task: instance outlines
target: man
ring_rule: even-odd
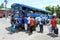
[[[22,28],[22,17],[21,17],[17,19],[18,24],[18,26],[19,24],[18,29],[21,28]]]
[[[30,25],[29,23],[30,29],[30,34],[32,34],[34,25],[34,20],[31,16],[30,19]]]
[[[28,16],[27,21],[28,19],[28,24],[30,24],[30,16]]]
[[[51,22],[52,28],[52,32],[53,32],[57,24],[56,23],[56,18],[57,17],[53,16]]]
[[[15,26],[16,20],[14,19],[14,15],[12,15],[11,22],[11,28],[12,26],[11,31],[14,32],[15,32]]]
[[[39,17],[37,17],[35,18],[37,26],[40,25],[41,18]]]
[[[41,16],[40,25],[40,32],[43,33],[43,23],[42,18]]]
[[[27,17],[24,17],[24,23],[25,31],[27,31],[27,28],[28,24],[27,26],[28,21]]]
[[[36,28],[36,21],[34,16],[34,27],[33,29],[35,32]]]
[[[30,27],[29,28],[30,20],[30,16],[27,17],[28,22],[28,26],[27,29],[28,27],[27,31],[29,31]]]

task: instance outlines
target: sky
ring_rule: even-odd
[[[60,5],[60,0],[6,0],[8,1],[7,6],[9,8],[11,8],[11,6],[13,3],[17,3],[27,5],[32,7],[41,9],[45,10],[45,7],[48,6],[53,6]],[[4,1],[4,0],[0,0],[0,4],[5,2]]]

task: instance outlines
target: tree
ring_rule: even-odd
[[[59,17],[60,19],[60,6],[58,4],[55,9],[56,11],[57,17]]]
[[[45,10],[51,11],[52,15],[54,12],[54,6],[50,7],[52,6],[48,6],[44,8],[47,9]]]
[[[52,14],[56,13],[58,15],[56,16],[60,18],[60,6],[58,5],[56,6],[51,6],[53,7],[49,6],[45,7],[46,10],[51,11]]]
[[[4,8],[4,4],[3,3],[0,5],[0,9]]]
[[[2,2],[1,6],[4,7],[4,4]]]

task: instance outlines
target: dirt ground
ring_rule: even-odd
[[[38,27],[37,30],[32,33],[34,34],[30,35],[27,35],[29,34],[23,31],[15,32],[16,33],[11,33],[11,29],[10,31],[11,27],[9,26],[11,26],[10,22],[10,18],[7,18],[7,20],[4,18],[0,18],[0,40],[60,40],[60,25],[57,25],[57,26],[59,29],[59,33],[58,37],[54,37],[56,36],[52,37],[51,35],[48,35],[48,29],[46,25],[44,27],[44,33],[39,33],[36,31],[39,31]]]

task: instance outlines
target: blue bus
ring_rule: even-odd
[[[51,15],[51,12],[43,10],[36,8],[32,7],[22,4],[15,4],[17,3],[11,5],[12,13],[15,17],[15,13],[16,14],[20,17],[22,13],[22,10],[24,12],[26,16],[30,16],[34,17],[43,16],[41,17],[45,16],[50,15],[49,18],[51,17],[50,13]]]

